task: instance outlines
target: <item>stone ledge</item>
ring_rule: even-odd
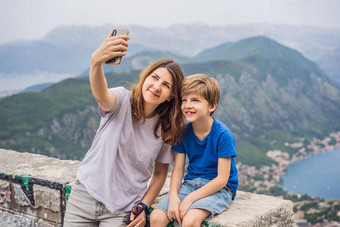
[[[74,180],[80,161],[65,160],[61,160],[40,155],[27,153],[20,153],[15,151],[0,149],[0,221],[8,226],[60,226],[62,222],[64,213],[67,195],[67,189],[68,183]]]
[[[293,210],[293,203],[289,200],[284,200],[276,197],[264,195],[249,193],[250,192],[237,191],[236,197],[228,210],[216,216],[212,219],[204,222],[204,226],[208,226],[215,227],[213,226],[244,227],[267,227],[271,226],[280,227],[290,227],[296,226],[294,213]],[[152,207],[155,207],[160,201],[164,195],[168,192],[170,183],[169,176],[162,190],[159,197],[157,197]]]
[[[79,166],[80,161],[61,160],[40,155],[25,153],[21,153],[13,151],[0,149],[0,221],[8,226],[61,226],[64,214],[65,206],[68,195],[68,188],[75,179],[77,170]],[[238,191],[236,198],[231,205],[230,209],[215,217],[208,222],[204,222],[205,226],[233,226],[238,227],[247,226],[285,226],[296,226],[293,211],[293,205],[291,201],[284,200],[270,196],[261,195]],[[168,190],[169,186],[169,179],[168,179],[159,196],[153,205],[154,207]]]
[[[47,180],[51,182],[57,182],[63,184],[74,180],[76,172],[79,166],[80,162],[72,160],[62,160],[55,158],[48,157],[43,155],[27,153],[22,153],[10,150],[6,150],[0,149],[0,155],[1,153],[0,161],[1,165],[0,169],[0,173],[5,173],[8,175],[27,176],[31,176],[38,179]]]
[[[266,226],[283,226],[281,227],[295,226],[295,217],[293,211],[293,203],[288,200],[283,200],[275,197],[250,193],[246,192],[239,191],[235,199],[232,203],[230,209],[215,217],[210,223],[219,226],[257,226],[261,227]]]

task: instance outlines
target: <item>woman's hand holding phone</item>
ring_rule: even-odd
[[[128,48],[128,44],[127,40],[131,39],[129,38],[128,33],[127,34],[121,35],[121,33],[117,33],[118,29],[114,29],[107,37],[104,41],[93,53],[91,57],[91,62],[93,66],[97,65],[101,65],[104,63],[109,62],[108,64],[119,64],[121,63],[122,57],[126,55],[126,52]],[[116,30],[116,35],[112,35],[114,34]],[[111,63],[110,62],[112,59]]]

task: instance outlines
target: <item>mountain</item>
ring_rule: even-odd
[[[217,111],[213,116],[225,123],[235,135],[239,162],[257,166],[270,165],[273,161],[264,155],[269,149],[280,149],[291,154],[297,150],[284,146],[285,142],[295,142],[302,138],[309,140],[315,137],[321,138],[332,132],[340,130],[340,120],[338,116],[340,109],[340,88],[331,80],[312,62],[296,51],[265,37],[261,36],[239,41],[231,45],[227,44],[224,57],[234,56],[232,60],[215,60],[182,64],[185,75],[196,73],[206,73],[216,78],[221,86],[221,98]],[[63,81],[37,93],[25,93],[11,96],[0,100],[0,147],[4,148],[43,154],[63,158],[72,158],[81,159],[89,147],[98,124],[99,117],[94,99],[91,94],[87,76]],[[109,86],[129,85],[120,81],[132,82],[138,79],[139,70],[106,72]],[[213,56],[223,56],[219,49],[213,49],[206,51]]]
[[[27,92],[14,95],[0,99],[0,147],[24,152],[37,153],[55,157],[71,159],[81,159],[90,145],[93,138],[99,122],[99,117],[96,103],[92,95],[88,78],[82,78],[68,79],[54,85],[40,92]],[[132,71],[124,74],[118,73],[112,73],[107,75],[109,85],[124,86],[129,86],[125,81],[132,82],[138,79],[138,71]]]
[[[233,45],[235,43],[231,42],[227,42],[216,46],[202,51],[193,57],[191,58],[193,62],[204,62],[212,60],[221,60],[232,59],[231,57],[230,59],[228,55],[227,57],[225,53],[229,48],[229,47]]]
[[[39,72],[59,73],[60,74],[65,73],[78,74],[90,65],[91,55],[92,53],[97,47],[82,45],[75,43],[62,43],[60,42],[54,43],[43,41],[26,41],[18,43],[16,42],[0,46],[0,73],[5,74],[33,74]],[[129,48],[129,54],[136,52],[146,50],[141,46],[132,44]]]
[[[113,66],[104,64],[103,68],[105,72],[119,71],[140,70],[144,69],[145,67],[158,59],[165,58],[171,58],[176,61],[180,63],[185,63],[190,61],[188,57],[176,55],[171,52],[163,51],[143,51],[141,52],[136,54],[131,57],[125,57],[123,58],[123,62],[122,64]],[[80,77],[84,76],[88,76],[89,68],[79,75]]]
[[[340,110],[340,89],[321,72],[314,69],[307,69],[285,62],[269,60],[260,56],[253,56],[242,60],[230,61],[218,61],[196,64],[182,65],[186,75],[194,73],[204,73],[214,76],[219,82],[221,86],[221,98],[219,106],[215,114],[216,118],[224,122],[237,136],[237,142],[240,160],[247,163],[266,163],[264,152],[273,149],[279,149],[291,153],[295,152],[282,145],[286,142],[292,142],[300,138],[310,139],[314,137],[320,138],[334,131],[338,131],[340,127],[340,121],[338,117]]]
[[[195,24],[173,25],[165,28],[155,27],[146,27],[135,25],[107,25],[98,27],[82,26],[64,26],[56,28],[47,34],[42,40],[32,41],[19,41],[7,44],[0,45],[0,73],[33,73],[36,71],[44,71],[52,73],[70,73],[77,74],[89,66],[91,54],[103,41],[105,38],[114,27],[128,27],[130,31],[129,51],[126,57],[130,57],[139,52],[158,50],[171,52],[177,55],[191,57],[205,50],[227,42],[233,42],[250,37],[262,35],[270,38],[299,51],[304,55],[314,60],[319,58],[340,45],[340,29],[324,29],[313,27],[290,26],[266,24],[256,24],[225,26],[210,26],[197,23]]]
[[[31,73],[37,71],[46,71],[50,72],[57,73],[65,72],[65,68],[69,68],[68,72],[75,72],[76,69],[70,69],[70,65],[74,64],[79,65],[76,56],[80,55],[80,51],[74,51],[78,49],[74,48],[72,50],[56,46],[52,44],[41,41],[24,41],[26,42],[14,43],[8,44],[0,46],[0,67],[2,73]],[[74,62],[64,61],[66,55],[68,59],[74,59]]]
[[[53,83],[44,83],[40,84],[32,86],[26,88],[23,92],[39,92],[53,85]]]
[[[321,58],[317,60],[318,66],[319,64],[321,68],[335,81],[340,85],[340,47],[338,47],[338,48],[330,52]]]
[[[114,27],[129,27],[131,39],[128,43],[133,44],[139,44],[148,49],[157,50],[170,51],[178,55],[193,56],[204,50],[226,42],[233,42],[250,37],[259,36],[265,36],[277,41],[284,45],[297,50],[310,59],[315,60],[326,54],[331,50],[339,46],[340,42],[340,28],[329,29],[306,26],[296,26],[269,24],[253,24],[220,26],[212,26],[199,23],[193,24],[177,24],[166,27],[146,27],[135,25],[107,25],[99,27],[75,26],[65,26],[55,29],[45,36],[42,41],[50,43],[76,43],[83,46],[88,46],[94,49],[99,45]]]
[[[213,48],[204,51],[200,53],[190,60],[194,62],[204,61],[203,62],[214,60],[236,60],[255,55],[259,55],[268,58],[284,58],[290,55],[290,57],[294,57],[294,61],[301,61],[297,63],[307,62],[311,62],[305,58],[298,52],[279,44],[275,41],[263,36],[262,36],[248,38],[234,43],[225,43]]]

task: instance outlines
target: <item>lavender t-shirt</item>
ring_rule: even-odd
[[[147,120],[142,124],[132,120],[130,96],[131,98],[131,92],[122,87],[112,88],[117,96],[116,104],[110,113],[106,113],[100,111],[102,117],[91,147],[84,158],[78,170],[77,177],[79,181],[83,184],[88,192],[97,200],[103,203],[110,212],[114,214],[118,214],[130,211],[134,205],[142,199],[147,190],[147,184],[151,174],[150,164],[154,162],[169,163],[174,161],[174,154],[171,150],[170,145],[164,143],[161,138],[154,137],[153,129],[157,116]]]

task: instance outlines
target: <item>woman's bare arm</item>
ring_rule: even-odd
[[[92,92],[99,106],[105,111],[110,111],[116,103],[116,95],[113,91],[109,90],[102,65],[111,58],[121,56],[125,56],[128,45],[127,40],[129,40],[129,36],[123,35],[114,36],[112,37],[110,33],[103,43],[94,51],[91,57],[90,81]]]

